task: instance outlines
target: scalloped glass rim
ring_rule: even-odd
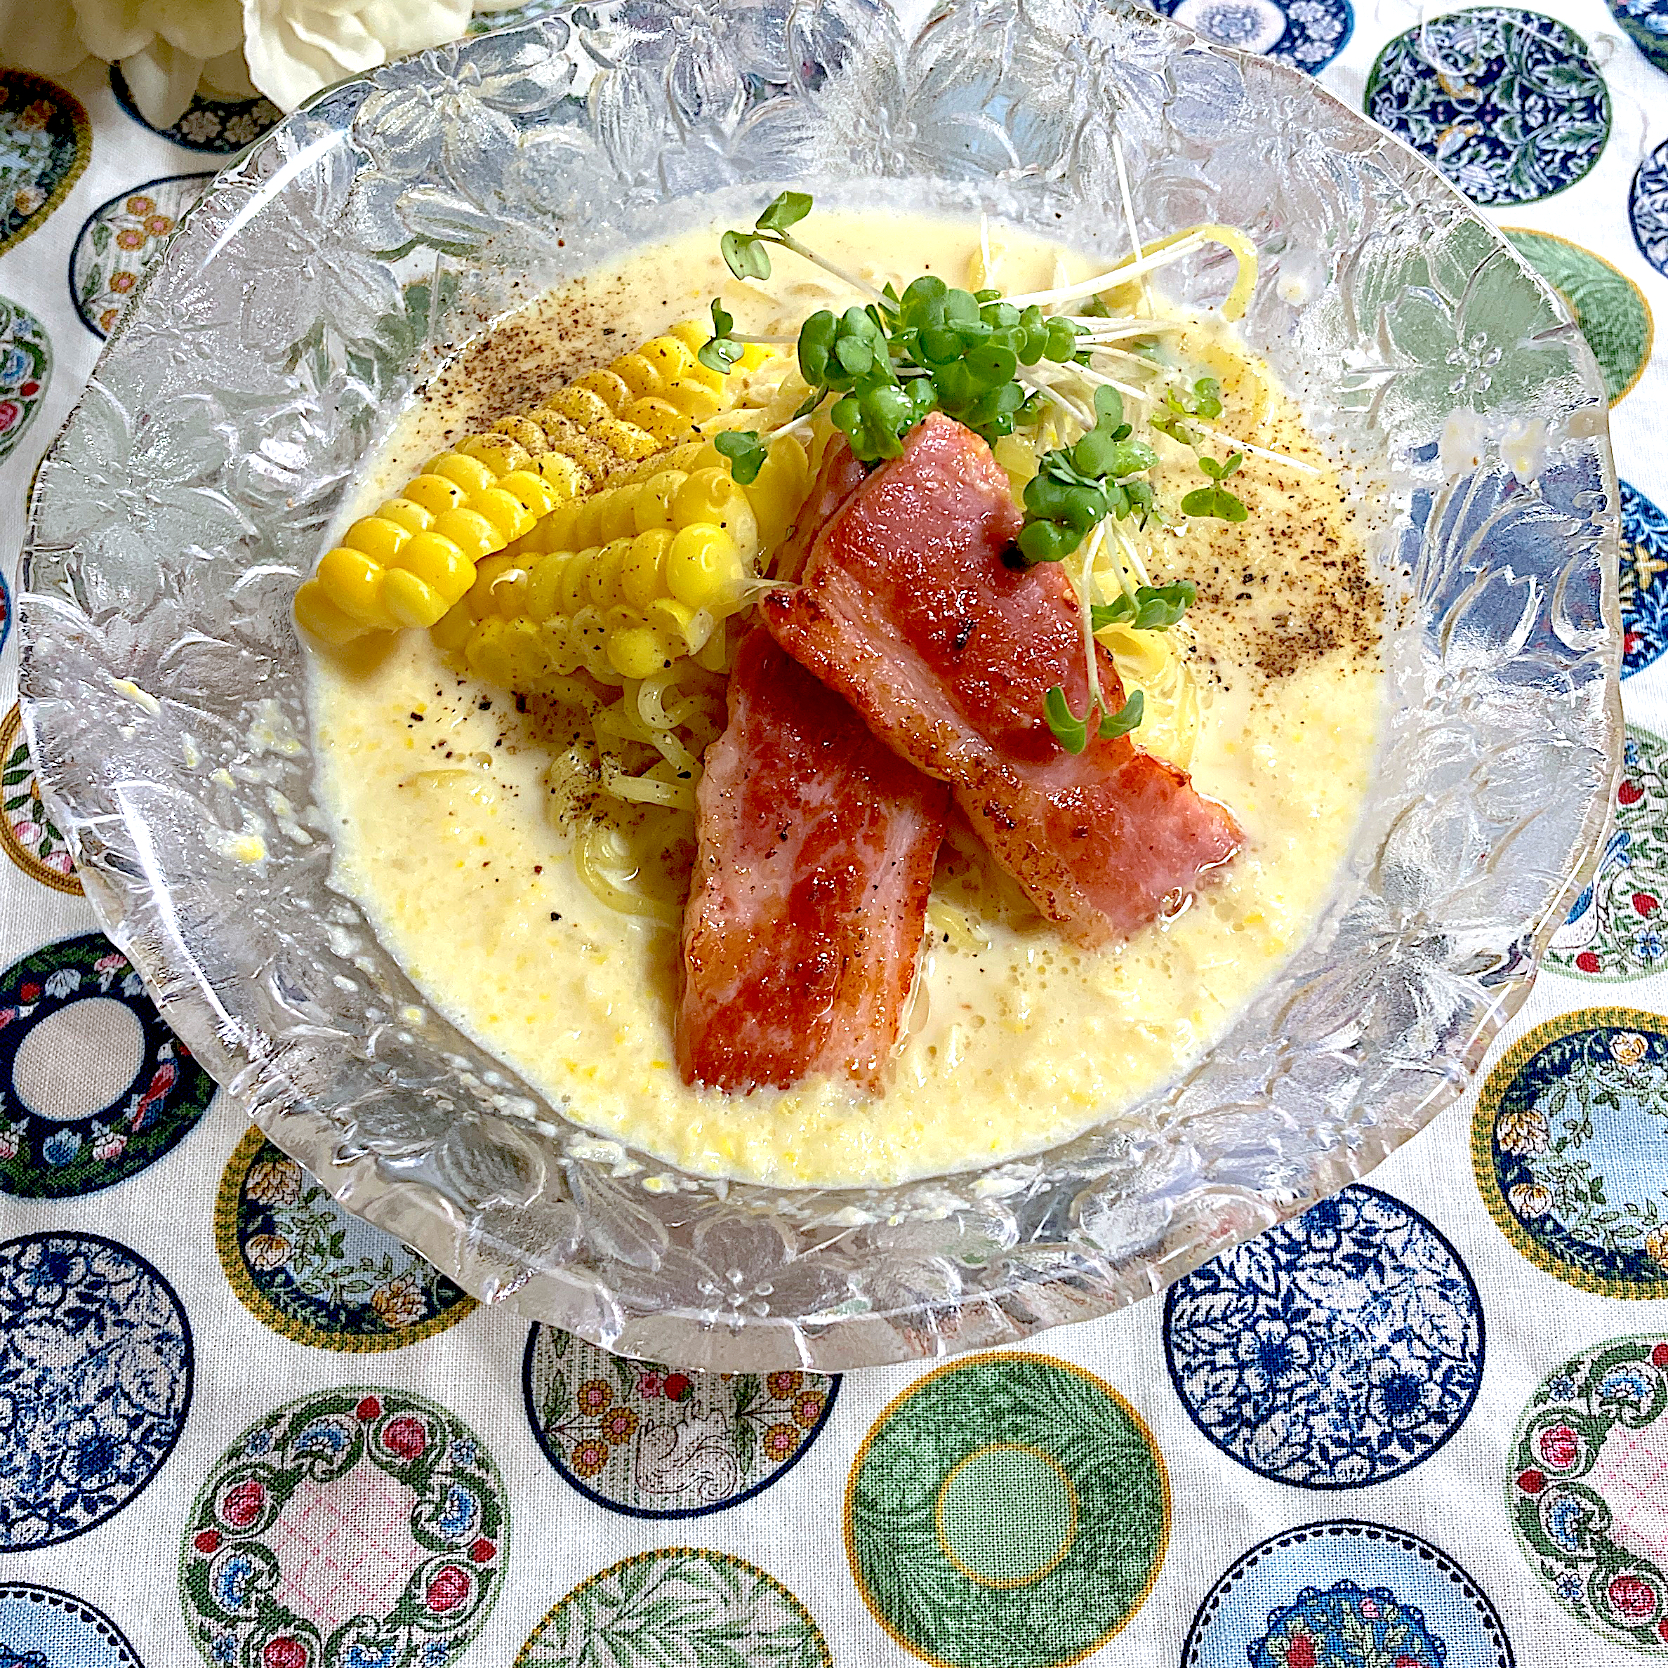
[[[1213,1254],[1357,1178],[1455,1098],[1529,988],[1546,941],[1597,861],[1620,751],[1617,495],[1600,373],[1553,293],[1426,162],[1289,68],[1201,43],[1177,24],[1090,0],[965,0],[907,40],[875,0],[747,0],[718,12],[698,0],[604,0],[387,66],[321,94],[222,174],[149,275],[37,477],[26,556],[21,684],[25,724],[50,810],[73,844],[89,899],[185,1041],[261,1127],[351,1209],[421,1250],[465,1288],[623,1352],[721,1370],[803,1363],[828,1371],[1006,1343],[1150,1294]],[[572,1125],[432,1012],[325,877],[329,849],[312,797],[289,596],[383,414],[455,339],[549,278],[663,223],[690,196],[795,180],[893,181],[1045,225],[1057,210],[1116,229],[1110,112],[1126,145],[1144,227],[1230,217],[1257,236],[1265,267],[1246,327],[1322,425],[1363,491],[1376,558],[1409,592],[1391,641],[1392,707],[1374,789],[1337,898],[1290,965],[1200,1065],[1128,1116],[1033,1159],[882,1191],[781,1191],[681,1177]],[[1181,295],[1220,296],[1223,265],[1205,256],[1174,272]],[[240,839],[259,831],[268,855],[252,866]]]

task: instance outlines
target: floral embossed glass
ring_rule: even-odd
[[[1618,745],[1615,503],[1602,380],[1551,293],[1427,165],[1287,68],[1201,46],[1179,26],[1089,0],[964,0],[909,37],[873,0],[602,0],[383,68],[321,95],[222,176],[146,280],[39,479],[29,544],[23,708],[51,814],[74,844],[88,893],[201,1061],[347,1206],[422,1250],[474,1295],[505,1299],[613,1349],[697,1367],[850,1366],[1000,1343],[1151,1293],[1213,1253],[1363,1174],[1450,1100],[1528,988],[1541,949],[1592,865]],[[1248,228],[1264,262],[1246,326],[1346,464],[1398,605],[1389,653],[1392,709],[1365,816],[1336,896],[1311,940],[1196,1070],[1125,1117],[1042,1156],[884,1191],[775,1191],[671,1175],[547,1106],[430,1009],[328,878],[329,830],[315,804],[291,597],[351,476],[397,405],[457,341],[535,290],[618,250],[803,182],[829,200],[879,196],[993,213],[1121,254],[1113,131],[1127,156],[1144,235],[1216,218]],[[1167,275],[1180,297],[1219,300],[1232,267],[1205,253]]]

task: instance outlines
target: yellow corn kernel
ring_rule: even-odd
[[[510,670],[505,640],[508,625],[502,618],[488,616],[472,629],[464,649],[464,659],[470,670],[485,681],[503,687],[510,685]]]
[[[550,513],[541,519],[533,537],[545,551],[565,551],[579,548],[582,543],[575,535],[585,499],[570,499],[556,505]]]
[[[640,428],[665,444],[669,444],[686,439],[692,433],[693,423],[689,415],[664,396],[645,396],[635,400],[623,408],[620,414],[622,419]]]
[[[530,532],[537,518],[510,493],[496,486],[472,496],[466,513],[484,518],[496,535],[495,548],[500,548]]]
[[[738,363],[739,368],[746,371],[757,369],[775,356],[776,348],[761,344],[743,344],[741,357]]]
[[[468,592],[478,576],[478,566],[450,539],[436,530],[414,535],[400,552],[395,565],[413,574],[443,598],[449,607]]]
[[[657,365],[638,351],[616,358],[608,368],[627,387],[633,398],[659,395],[664,385],[664,380]]]
[[[606,650],[610,664],[624,679],[642,679],[662,670],[668,665],[671,657],[658,635],[646,623],[610,630],[606,640]]]
[[[690,364],[679,381],[691,381],[717,391],[723,390],[726,379],[725,374],[701,364],[697,356],[701,347],[710,339],[712,332],[701,322],[694,320],[682,320],[670,327],[666,336],[680,343],[688,352]]]
[[[473,458],[486,466],[495,477],[527,466],[532,460],[531,454],[513,438],[500,432],[495,431],[469,436],[459,441],[453,449],[457,454]]]
[[[652,603],[665,595],[665,558],[674,537],[669,528],[646,529],[630,541],[629,552],[622,562],[620,570],[620,587],[627,604],[646,612]]]
[[[306,581],[298,590],[294,600],[294,612],[297,622],[308,632],[328,644],[339,647],[364,634],[367,628],[343,612],[330,597],[321,583],[314,579]]]
[[[434,518],[433,513],[407,497],[399,497],[385,502],[377,512],[379,518],[396,524],[413,533],[423,531],[431,526]]]
[[[549,449],[549,444],[542,430],[526,416],[517,415],[500,419],[493,424],[493,432],[502,434],[514,440],[528,454],[530,461],[542,458]]]
[[[581,549],[604,542],[601,531],[603,506],[602,499],[604,495],[597,494],[580,501],[573,526],[572,546]]]
[[[703,649],[715,629],[716,621],[712,612],[705,608],[695,609],[670,597],[661,597],[648,606],[645,612],[646,622],[673,650],[676,655],[696,655]]]
[[[476,628],[476,620],[465,606],[453,606],[431,629],[431,634],[437,646],[445,652],[454,654],[463,653],[471,632]]]
[[[414,573],[397,568],[386,572],[381,591],[382,603],[396,624],[409,629],[426,629],[436,623],[447,611],[448,604],[440,595]]]
[[[554,675],[561,677],[570,676],[580,666],[580,655],[571,642],[571,623],[565,615],[556,612],[540,624],[539,633],[546,664]]]
[[[545,409],[557,412],[585,430],[612,417],[612,410],[600,396],[590,389],[574,382],[558,390],[546,400]]]
[[[674,537],[666,555],[665,570],[667,587],[673,597],[692,608],[707,608],[720,618],[737,608],[747,572],[734,540],[720,527],[706,523],[683,527]]]
[[[622,568],[631,551],[632,541],[627,537],[608,542],[602,547],[589,569],[587,580],[587,593],[591,602],[600,609],[606,610],[619,606],[623,601]]]
[[[404,542],[411,536],[409,531],[397,522],[376,515],[360,519],[352,524],[343,537],[341,544],[363,553],[374,561],[386,566]]]
[[[600,482],[617,461],[611,450],[592,438],[582,427],[560,412],[552,408],[533,414],[547,435],[553,449],[566,454],[589,476],[591,485]]]
[[[474,581],[466,595],[465,602],[474,617],[480,620],[495,612],[492,587],[495,580],[515,564],[512,558],[498,554],[476,564]]]
[[[529,577],[528,568],[511,563],[495,576],[490,585],[490,593],[493,611],[508,620],[525,614]]]
[[[669,469],[658,473],[639,486],[632,501],[634,526],[642,533],[655,528],[671,528],[675,526],[673,506],[677,493],[688,477],[681,470]]]
[[[757,520],[744,491],[734,480],[726,466],[695,470],[678,490],[673,502],[674,523],[680,530],[709,522],[729,535],[744,562],[750,560],[757,552],[759,541]]]
[[[415,478],[405,489],[403,496],[434,516],[463,505],[469,495],[462,485],[442,475],[425,473]]]
[[[785,538],[798,514],[810,486],[809,464],[804,448],[792,436],[783,435],[772,442],[755,481],[743,489],[755,514],[761,549],[772,550]]]
[[[566,554],[555,554],[532,560],[527,567],[528,578],[523,604],[529,618],[537,622],[543,622],[562,615],[561,579],[566,558]]]
[[[523,693],[535,689],[544,677],[546,659],[541,633],[535,624],[525,619],[516,619],[508,622],[503,640],[506,659],[509,665],[509,688]]]
[[[572,386],[595,394],[610,411],[617,412],[634,397],[632,388],[613,368],[591,371],[576,379]]]
[[[532,470],[518,469],[500,476],[496,489],[510,494],[530,516],[537,518],[546,514],[561,500],[561,495],[553,484]]]
[[[558,495],[559,501],[577,497],[591,488],[592,476],[574,458],[562,452],[551,449],[536,462],[539,475]]]
[[[559,591],[561,612],[574,617],[589,601],[588,581],[590,569],[600,552],[595,546],[572,553],[563,563]]]
[[[496,472],[478,458],[468,456],[455,450],[449,450],[430,460],[426,472],[456,482],[468,495],[481,491],[496,482]]]
[[[699,422],[713,416],[724,409],[725,403],[719,391],[691,380],[683,379],[665,392],[664,401],[693,422]]]
[[[451,541],[470,561],[477,561],[500,550],[504,542],[492,522],[472,508],[464,507],[443,512],[435,518],[431,533]]]
[[[362,551],[346,547],[336,547],[328,551],[320,561],[316,577],[325,594],[346,615],[371,627],[388,628],[391,622],[382,601],[381,590],[387,569]]]
[[[664,443],[654,435],[636,424],[613,417],[591,424],[587,432],[614,453],[617,459],[634,462],[646,459],[664,449]]]
[[[629,485],[603,492],[598,498],[598,515],[601,537],[604,542],[619,538],[629,538],[636,533],[635,502],[643,489],[640,485]]]

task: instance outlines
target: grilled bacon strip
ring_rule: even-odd
[[[1046,724],[1045,696],[1058,685],[1077,714],[1088,706],[1088,682],[1078,610],[1069,580],[1056,564],[1016,571],[1003,560],[1023,521],[1004,474],[979,436],[936,412],[910,433],[901,456],[879,467],[845,501],[817,535],[796,588],[769,593],[761,605],[766,623],[781,647],[854,707],[875,735],[921,772],[948,783],[976,833],[1049,919],[1077,941],[1093,947],[1134,931],[1191,893],[1238,849],[1240,834],[1227,809],[1197,794],[1187,774],[1140,751],[1128,738],[1093,739],[1079,756],[1064,751]],[[1112,711],[1122,705],[1123,689],[1110,655],[1097,647],[1100,681]]]
[[[916,970],[931,877],[947,821],[949,793],[878,742],[846,702],[794,662],[759,627],[741,643],[728,690],[728,728],[709,749],[697,795],[697,860],[683,925],[681,983],[676,1025],[677,1062],[685,1080],[735,1092],[790,1085],[813,1071],[844,1076],[867,1090],[882,1087]]]

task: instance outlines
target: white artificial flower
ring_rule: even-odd
[[[257,88],[281,108],[291,109],[322,88],[346,76],[373,68],[391,57],[436,45],[463,35],[472,12],[472,0],[243,0],[244,45],[251,78]]]

